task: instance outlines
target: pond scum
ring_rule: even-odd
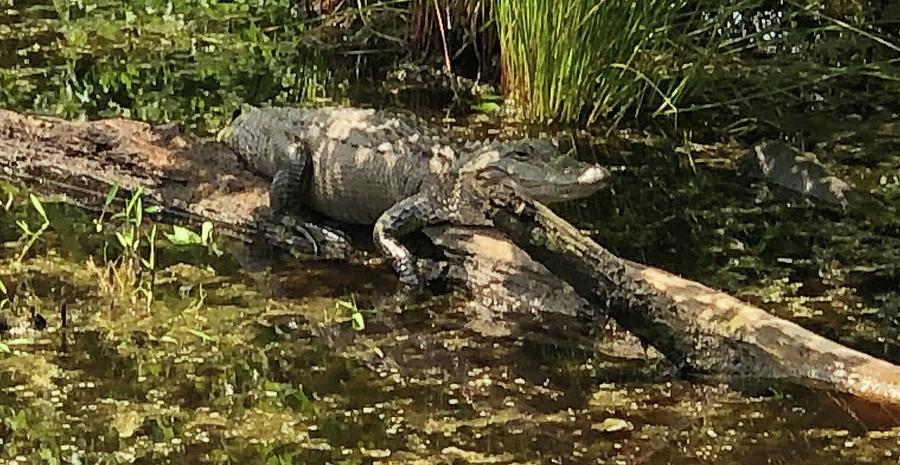
[[[0,464],[208,463],[212,464],[501,463],[715,464],[800,463],[900,463],[900,427],[890,412],[849,403],[824,392],[762,382],[681,377],[663,361],[635,348],[626,356],[566,345],[567,341],[492,339],[453,330],[450,298],[440,297],[400,310],[391,298],[396,280],[389,271],[347,264],[304,261],[225,240],[210,225],[176,226],[155,222],[155,206],[144,204],[139,192],[120,205],[109,200],[104,212],[88,212],[15,184],[0,182]],[[560,210],[619,255],[671,270],[728,291],[827,336],[892,361],[900,362],[900,218],[890,210],[866,218],[815,209],[738,178],[731,162],[739,155],[729,140],[777,130],[805,134],[807,142],[830,154],[822,160],[893,205],[900,206],[896,153],[900,132],[889,104],[895,96],[875,88],[851,94],[829,94],[809,113],[806,91],[782,97],[797,105],[750,105],[747,94],[772,95],[772,79],[796,81],[796,74],[735,60],[736,78],[718,87],[695,84],[709,100],[721,99],[722,87],[738,93],[727,108],[744,105],[737,121],[711,132],[722,116],[705,114],[685,130],[684,142],[654,144],[644,128],[616,141],[576,132],[580,155],[625,168],[608,191]],[[394,51],[321,47],[341,42],[324,33],[342,22],[363,23],[364,36],[392,43],[375,12],[401,10],[395,2],[359,2],[359,9],[315,30],[290,1],[0,1],[0,106],[70,118],[121,116],[159,123],[181,121],[194,134],[209,134],[221,128],[239,103],[289,104],[322,100],[359,103],[372,83],[353,81]],[[593,99],[545,75],[530,78],[528,47],[502,58],[535,87],[521,98],[575,119]],[[526,18],[542,17],[542,8],[511,10],[515,2],[497,1],[510,19],[502,41],[561,36],[578,42],[572,28],[539,29]],[[614,96],[631,112],[660,93],[625,68],[611,68],[596,88],[618,79],[632,86]],[[590,49],[545,49],[540,53],[570,58],[590,74]],[[554,16],[558,22],[579,11],[589,20],[625,21],[574,8]],[[669,76],[664,96],[682,97],[680,76]],[[634,55],[660,73],[659,54]],[[888,73],[889,68],[865,66],[859,72]],[[823,39],[822,54],[832,58],[833,44]],[[588,112],[617,115],[610,104]],[[646,109],[669,111],[662,98]],[[667,9],[647,13],[670,21]],[[634,29],[636,44],[649,39]],[[604,41],[599,25],[593,39]]]
[[[748,381],[733,385],[673,378],[663,362],[598,355],[555,342],[499,341],[441,331],[440,314],[449,308],[440,297],[398,314],[391,309],[391,274],[343,264],[287,263],[278,256],[265,257],[218,238],[208,224],[196,231],[151,222],[155,207],[144,205],[138,192],[120,206],[92,214],[4,183],[0,304],[5,319],[0,348],[0,435],[3,463],[520,463],[551,457],[573,462],[630,463],[753,462],[761,453],[786,460],[828,458],[829,463],[878,463],[895,458],[900,433],[890,415],[837,403],[831,396],[787,386],[757,385]]]

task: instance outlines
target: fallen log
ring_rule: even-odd
[[[579,294],[595,305],[606,309],[620,325],[657,349],[677,366],[691,371],[784,380],[823,389],[845,393],[878,403],[900,405],[900,367],[834,342],[727,294],[661,270],[617,257],[556,215],[546,206],[520,198],[507,190],[504,196],[493,191],[491,196],[498,208],[493,217],[494,226],[504,233],[533,258],[573,286]]]
[[[328,258],[348,258],[356,252],[348,242],[328,229],[305,223],[304,229],[309,235],[291,233],[284,225],[265,222],[266,184],[248,174],[233,153],[220,144],[203,142],[182,134],[175,128],[155,128],[145,123],[124,119],[114,119],[86,122],[71,122],[56,118],[27,116],[0,109],[0,175],[8,179],[25,181],[35,189],[66,195],[68,201],[87,208],[102,208],[108,190],[114,185],[120,188],[120,202],[140,188],[145,202],[163,206],[168,217],[196,223],[209,220],[232,236],[242,240],[264,239],[289,246],[295,251]]]

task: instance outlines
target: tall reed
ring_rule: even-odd
[[[690,68],[676,64],[675,45],[666,38],[681,9],[688,3],[684,0],[571,0],[564,2],[549,0],[495,0],[494,11],[500,38],[504,90],[509,99],[529,120],[567,122],[584,119],[590,124],[601,118],[611,117],[619,119],[631,111],[637,115],[650,103],[656,112],[672,107],[683,92],[689,76],[685,71]]]

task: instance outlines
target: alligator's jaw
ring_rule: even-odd
[[[533,183],[519,181],[527,194],[535,200],[546,204],[581,199],[591,196],[605,185],[604,181],[608,176],[608,170],[598,166],[591,166],[575,177],[565,176],[558,179],[547,179]]]
[[[585,198],[593,194],[603,187],[610,171],[598,164],[587,163],[559,152],[558,148],[546,140],[536,139],[522,139],[517,141],[492,143],[482,149],[459,168],[459,173],[483,171],[488,178],[513,180],[523,193],[535,200],[544,203],[551,203]]]
[[[548,162],[544,160],[533,160],[525,162],[509,162],[499,161],[501,170],[505,171],[506,175],[512,177],[528,196],[542,203],[552,203],[579,199],[588,197],[604,187],[609,176],[609,170],[599,165],[585,163],[575,160],[564,155],[556,155],[555,159]]]

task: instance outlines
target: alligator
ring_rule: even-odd
[[[759,179],[798,193],[811,200],[814,205],[830,205],[842,209],[846,209],[853,204],[860,205],[873,205],[877,208],[881,205],[870,195],[859,190],[849,182],[830,174],[828,169],[811,154],[801,152],[778,140],[766,140],[754,145],[742,163],[741,170],[748,177]]]
[[[488,182],[512,181],[526,197],[545,203],[550,203],[586,197],[600,189],[609,172],[600,165],[585,163],[564,155],[549,141],[541,139],[467,142],[455,141],[417,117],[382,110],[336,107],[315,108],[255,107],[245,106],[229,127],[220,134],[220,139],[232,148],[251,170],[270,179],[270,207],[274,215],[311,211],[345,223],[372,225],[375,245],[390,261],[403,283],[414,286],[420,284],[413,256],[400,241],[401,237],[426,225],[442,223],[475,224],[483,215],[471,210],[478,202],[472,200],[461,202],[443,198],[449,196],[467,197],[464,183],[444,181],[461,175],[475,176]],[[467,205],[461,211],[450,205]]]

